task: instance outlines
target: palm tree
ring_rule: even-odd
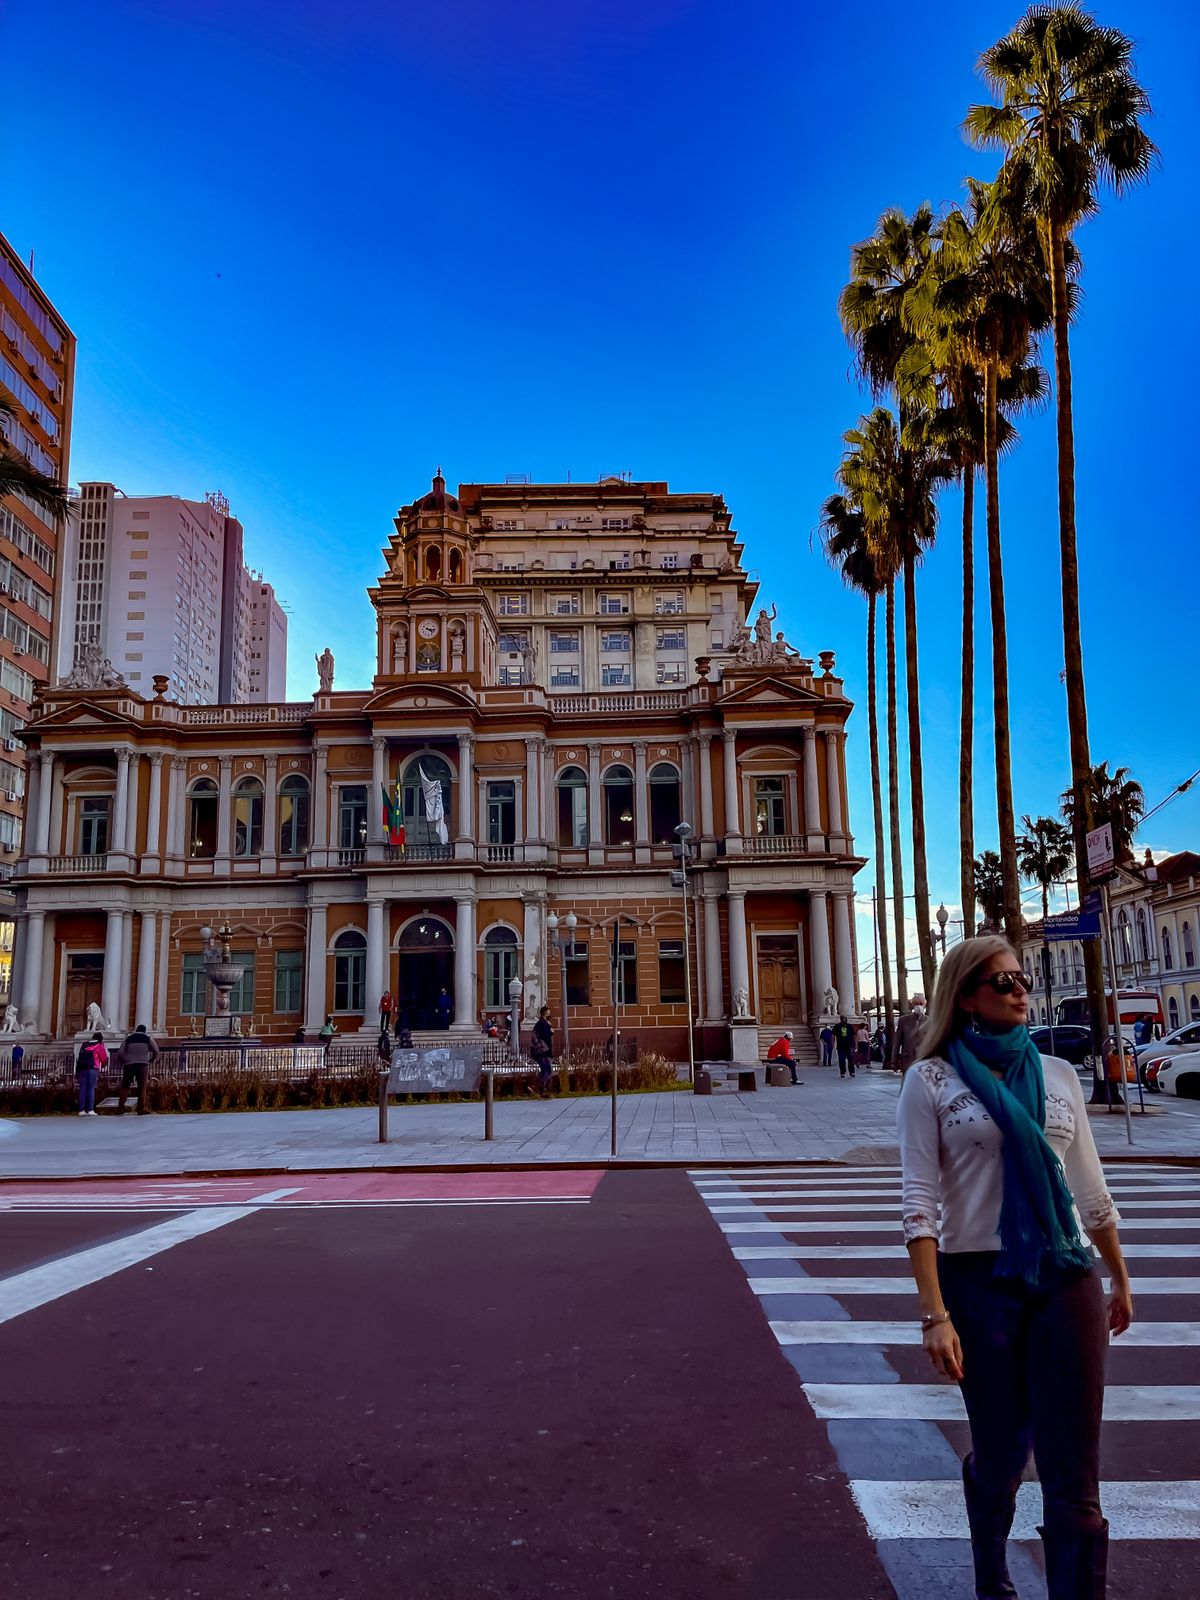
[[[1119,863],[1132,858],[1132,839],[1145,809],[1144,791],[1139,783],[1132,778],[1129,767],[1120,766],[1110,775],[1107,760],[1090,768],[1083,787],[1084,796],[1095,828],[1107,824],[1112,828],[1115,858]],[[1074,786],[1061,796],[1062,814],[1077,838],[1078,834],[1076,791]]]
[[[1021,820],[1024,831],[1017,841],[1019,871],[1026,879],[1039,885],[1042,895],[1043,920],[1049,916],[1049,895],[1051,888],[1063,878],[1072,864],[1073,854],[1071,831],[1069,826],[1052,817],[1039,817],[1035,820],[1026,814]]]
[[[985,930],[999,930],[1004,910],[1004,887],[1002,869],[999,855],[994,851],[983,851],[974,862],[975,894],[983,914]]]
[[[0,497],[12,494],[22,494],[57,520],[69,510],[70,501],[65,487],[37,470],[9,444],[0,422]],[[10,401],[0,392],[0,418],[15,418],[16,410]]]
[[[1004,927],[1010,943],[1019,941],[1022,925],[1013,797],[1004,572],[1000,530],[999,459],[1002,438],[1001,385],[1010,404],[1037,402],[1045,392],[1046,380],[1041,368],[1031,362],[1034,339],[1050,322],[1050,291],[1034,223],[1000,184],[986,185],[968,179],[969,211],[952,208],[938,229],[943,244],[926,290],[916,302],[922,330],[931,345],[933,360],[965,361],[981,379],[989,594],[992,641],[992,678],[999,855],[1004,878]],[[1006,441],[1014,436],[1010,426],[1004,421]]]
[[[872,237],[852,248],[850,281],[841,292],[839,308],[844,330],[854,349],[859,372],[877,398],[896,386],[899,363],[915,341],[908,306],[931,261],[935,249],[933,209],[923,203],[910,218],[894,207],[883,214]],[[915,571],[919,550],[931,537],[937,522],[935,513],[927,526],[901,531],[896,547],[903,574],[905,605],[905,643],[914,891],[918,927],[928,928],[930,921],[921,742]],[[907,401],[901,395],[899,435],[905,449],[914,452],[900,461],[899,498],[906,517],[921,517],[927,485],[919,461],[932,459],[926,429],[909,439],[913,419]],[[924,939],[918,942],[925,992],[933,991],[934,955]]]
[[[1052,287],[1058,462],[1058,500],[1065,673],[1072,782],[1076,797],[1071,810],[1076,860],[1081,881],[1085,876],[1085,836],[1093,822],[1086,786],[1091,771],[1080,628],[1072,397],[1069,340],[1068,242],[1075,227],[1099,209],[1098,192],[1106,184],[1118,194],[1147,177],[1158,152],[1141,124],[1152,108],[1134,74],[1132,42],[1070,1],[1062,5],[1033,5],[1013,30],[980,56],[977,68],[1000,104],[973,105],[965,118],[965,131],[978,147],[1003,149],[1007,170],[1024,169],[1017,186],[1025,189],[1038,224]],[[1104,1025],[1103,982],[1098,949],[1088,945],[1088,991],[1092,1025],[1097,1037]]]
[[[889,1028],[893,1014],[893,997],[887,919],[883,813],[880,756],[877,719],[877,680],[876,659],[877,603],[880,593],[891,584],[890,574],[885,576],[868,537],[866,523],[862,510],[854,509],[842,494],[831,495],[822,506],[821,524],[827,557],[839,570],[844,582],[867,598],[867,646],[868,720],[876,866],[876,919],[882,964],[885,1010]]]

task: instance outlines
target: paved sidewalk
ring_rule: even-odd
[[[250,1171],[594,1163],[608,1159],[610,1106],[606,1098],[499,1100],[495,1107],[495,1140],[484,1143],[482,1103],[390,1106],[390,1143],[377,1143],[377,1110],[372,1108],[88,1118],[62,1117],[0,1120],[0,1178],[148,1175]],[[637,1163],[768,1162],[894,1163],[898,1157],[894,1120],[900,1080],[875,1068],[843,1081],[830,1071],[809,1067],[802,1086],[699,1097],[683,1092],[626,1096],[620,1102],[618,1160]],[[1103,1158],[1174,1157],[1200,1161],[1200,1103],[1165,1099],[1152,1102],[1152,1115],[1133,1117],[1134,1145],[1127,1144],[1123,1114],[1094,1113],[1091,1122]]]

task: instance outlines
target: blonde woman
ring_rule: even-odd
[[[904,1076],[898,1114],[903,1180],[904,1231],[920,1301],[923,1345],[934,1369],[961,1384],[973,1447],[962,1466],[978,1600],[1013,1600],[1005,1553],[1018,1486],[1032,1450],[1042,1487],[1044,1543],[1049,1600],[1101,1600],[1105,1593],[1108,1527],[1099,1503],[1099,1442],[1107,1335],[1125,1332],[1134,1316],[1128,1276],[1117,1234],[1118,1214],[1105,1186],[1078,1077],[1069,1063],[1039,1056],[1026,1028],[1028,979],[1008,942],[992,935],[960,942],[947,953],[920,1040],[920,1057]],[[1094,1256],[1080,1237],[1080,1222],[1106,1264],[1112,1287],[1106,1307]]]

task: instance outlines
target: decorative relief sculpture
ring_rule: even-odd
[[[70,673],[62,682],[63,687],[92,689],[101,688],[128,687],[124,678],[113,666],[109,658],[103,656],[99,645],[93,641],[84,645]]]
[[[752,631],[741,623],[735,624],[730,643],[730,648],[738,664],[757,667],[780,666],[799,666],[801,662],[797,651],[788,644],[782,631],[777,632],[772,639],[772,627],[778,613],[773,604],[769,613],[764,609],[760,610]]]

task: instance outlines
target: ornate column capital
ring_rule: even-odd
[[[164,760],[164,753],[155,751],[148,754],[149,761],[152,768],[157,769],[161,768]]]
[[[470,732],[459,732],[456,736],[460,751],[466,751],[473,752],[476,745],[476,736]]]
[[[218,757],[219,766],[222,773],[227,773],[232,770],[233,756],[229,754],[220,754]]]
[[[378,751],[382,750],[386,751],[389,741],[385,735],[372,735],[372,749]]]
[[[179,755],[175,755],[170,758],[170,765],[173,772],[182,772],[186,771],[187,761],[186,757]]]
[[[636,740],[631,743],[636,757],[645,758],[649,746],[645,740]]]
[[[711,746],[712,740],[712,736],[711,732],[700,732],[695,736],[697,744],[702,751],[707,751]]]
[[[131,753],[129,747],[117,747],[116,752],[117,760],[119,765],[127,765],[130,759]],[[43,761],[48,760],[53,761],[53,754],[43,753]]]

